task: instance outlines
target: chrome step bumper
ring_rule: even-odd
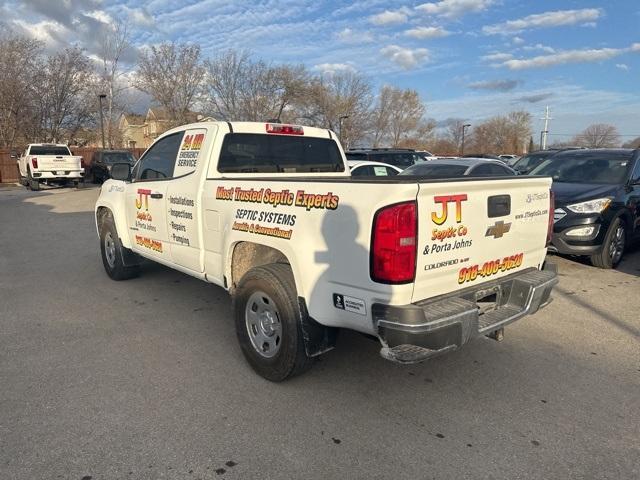
[[[453,295],[404,306],[393,306],[378,304],[372,305],[372,314],[382,346],[381,354],[384,358],[401,363],[415,363],[457,349],[475,336],[488,335],[521,318],[535,313],[551,301],[551,291],[558,281],[555,265],[547,263],[542,271],[533,268],[504,277],[498,280],[457,292]],[[488,298],[492,299],[488,308],[483,308],[483,301]]]

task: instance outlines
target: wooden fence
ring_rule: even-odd
[[[18,155],[25,150],[22,148],[17,149],[7,148],[0,148],[0,183],[13,183],[18,181],[19,177],[16,159],[10,157],[12,151],[18,152]],[[70,149],[74,155],[78,155],[82,157],[85,168],[90,166],[94,152],[101,149],[95,148],[82,148],[70,147]],[[143,153],[145,149],[139,148],[134,148],[130,149],[124,149],[132,152],[137,159]]]

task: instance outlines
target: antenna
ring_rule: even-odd
[[[550,115],[550,111],[549,106],[546,106],[545,111],[545,116],[541,119],[545,121],[543,130],[541,133],[541,148],[542,150],[546,150],[547,143],[548,127],[548,122],[553,119]]]

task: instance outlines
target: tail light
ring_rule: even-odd
[[[378,211],[374,217],[371,254],[371,277],[375,282],[399,284],[412,282],[415,278],[416,265],[417,231],[417,208],[415,202],[405,202],[386,207]]]
[[[38,168],[38,163],[37,158],[33,157],[32,159],[31,157],[31,163],[33,168],[36,169]]]
[[[299,135],[304,135],[304,130],[302,126],[281,124],[273,123],[266,123],[266,132],[269,133],[276,134]]]
[[[82,168],[85,168],[86,166],[85,161],[83,157],[80,157],[80,163]]]
[[[546,245],[547,243],[547,247],[551,242],[553,234],[554,219],[555,203],[554,192],[550,189],[550,199],[549,212],[548,223],[547,240]]]

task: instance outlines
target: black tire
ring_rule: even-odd
[[[27,170],[27,186],[30,190],[35,191],[39,191],[40,189],[40,182],[32,178],[31,172],[29,167]]]
[[[100,242],[101,254],[103,265],[108,276],[112,279],[118,281],[130,279],[139,275],[140,270],[140,266],[125,266],[123,262],[123,252],[124,248],[121,243],[114,224],[112,214],[109,212],[102,217],[100,224]]]
[[[627,238],[626,225],[623,219],[618,216],[610,225],[605,237],[605,239],[599,251],[591,256],[591,263],[596,267],[604,269],[609,269],[617,267],[623,256]]]
[[[250,269],[241,279],[234,296],[234,301],[236,332],[243,354],[254,371],[266,379],[276,383],[300,374],[309,369],[314,361],[306,355],[300,319],[300,313],[294,279],[289,264],[271,264]],[[263,294],[272,302],[277,313],[274,317],[278,320],[280,330],[278,334],[280,339],[277,349],[272,357],[267,357],[255,347],[250,332],[251,327],[247,309],[253,309],[255,295],[262,298]]]

